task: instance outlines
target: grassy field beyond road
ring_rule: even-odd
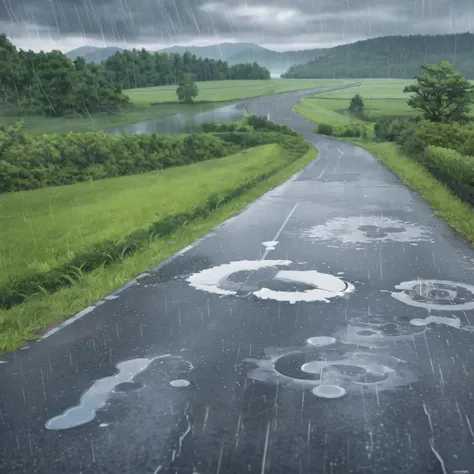
[[[295,107],[295,111],[310,120],[322,123],[339,123],[345,125],[357,120],[347,112],[351,98],[356,94],[361,94],[365,104],[364,110],[368,119],[373,120],[382,117],[392,117],[411,116],[416,113],[407,104],[408,95],[403,93],[404,88],[410,81],[399,79],[360,79],[361,86],[322,94],[304,98]]]
[[[8,310],[0,310],[0,352],[13,349],[44,328],[81,310],[190,243],[270,189],[283,182],[310,162],[315,156],[314,148],[295,161],[286,150],[275,144],[257,147],[234,156],[207,161],[192,165],[139,175],[108,179],[93,183],[84,183],[0,196],[1,217],[0,228],[0,258],[2,283],[27,277],[29,272],[45,272],[104,239],[119,239],[135,230],[144,229],[161,218],[179,213],[185,213],[205,204],[210,197],[219,198],[231,195],[240,187],[244,191],[206,216],[190,222],[165,238],[153,239],[131,256],[86,274],[80,274],[73,285],[48,295],[42,294],[39,287],[39,295]]]
[[[268,95],[314,88],[327,87],[346,84],[354,81],[338,79],[333,80],[293,79],[272,79],[268,80],[236,80],[220,81],[198,82],[196,83],[199,89],[199,94],[195,101],[200,102],[219,102],[237,100],[266,95]],[[135,89],[124,91],[134,104],[144,104],[170,102],[177,102],[176,85],[155,87]]]

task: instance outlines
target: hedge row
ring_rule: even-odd
[[[239,151],[236,147],[211,135],[197,134],[184,137],[153,134],[128,134],[117,136],[103,132],[52,134],[33,136],[25,133],[24,127],[20,125],[0,128],[0,192],[10,192],[35,189],[48,186],[65,185],[85,181],[142,173],[230,155]]]
[[[0,193],[34,189],[50,186],[66,185],[80,182],[142,173],[231,155],[241,150],[243,145],[225,141],[211,133],[201,133],[184,136],[173,136],[154,134],[126,134],[118,136],[108,134],[104,132],[49,134],[34,136],[27,134],[21,121],[14,126],[0,126]],[[203,126],[204,131],[231,132],[236,131],[247,134],[251,132],[276,132],[290,136],[298,135],[287,127],[272,123],[261,117],[249,116],[244,124],[226,124],[220,125],[209,122]],[[261,144],[261,138],[254,138],[254,142]]]
[[[438,179],[446,184],[453,192],[470,205],[474,206],[474,156],[461,155],[459,152],[451,149],[433,146],[428,146],[425,151],[422,157],[419,161]]]
[[[374,129],[376,139],[384,141],[393,141],[397,143],[404,154],[414,159],[423,165],[434,176],[449,187],[453,193],[470,205],[474,205],[474,130],[472,125],[446,124],[435,123],[426,121],[417,121],[412,119],[400,120],[381,119],[377,121]]]
[[[447,124],[435,123],[427,121],[422,121],[414,119],[379,119],[376,123],[374,129],[376,139],[384,141],[395,141],[401,146],[406,154],[410,156],[421,156],[428,146],[434,146],[453,149],[463,155],[474,156],[474,129],[472,125]]]
[[[363,124],[355,122],[351,122],[350,124],[346,125],[342,125],[337,123],[333,124],[322,123],[317,125],[314,132],[329,136],[342,137],[361,137],[364,139],[368,139],[368,134],[367,127]]]

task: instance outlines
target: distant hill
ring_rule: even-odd
[[[124,51],[124,49],[116,47],[104,47],[82,46],[66,53],[66,56],[73,60],[80,56],[84,57],[87,62],[92,62],[99,63],[102,61],[104,61],[114,54],[119,51]]]
[[[283,72],[293,65],[300,64],[310,60],[325,53],[326,50],[319,49],[315,49],[303,51],[293,51],[279,52],[273,51],[252,43],[221,43],[221,44],[199,47],[191,47],[175,46],[161,50],[160,52],[175,53],[182,54],[187,51],[199,57],[226,61],[231,65],[243,63],[251,63],[256,62],[261,66],[269,69]]]
[[[183,54],[187,51],[199,57],[226,61],[231,57],[244,51],[269,51],[258,45],[251,43],[222,43],[208,46],[179,46],[177,45],[160,50],[159,53],[174,53]]]
[[[207,46],[179,46],[177,45],[157,51],[160,53],[172,53],[183,54],[188,51],[197,57],[226,61],[231,65],[257,62],[260,66],[265,67],[270,70],[282,73],[292,66],[306,62],[316,57],[323,55],[327,50],[321,49],[317,49],[302,51],[294,51],[280,52],[272,51],[253,43],[223,43]],[[100,62],[105,60],[114,54],[118,51],[124,51],[120,48],[112,47],[103,48],[88,46],[82,46],[65,54],[72,59],[74,59],[79,56],[83,56],[87,62]]]
[[[420,72],[420,68],[423,64],[438,63],[444,60],[450,61],[466,78],[474,79],[474,34],[468,33],[461,34],[432,35],[392,36],[376,38],[331,48],[322,55],[304,64],[293,66],[282,77],[295,78],[411,78]]]
[[[306,62],[326,54],[327,49],[316,49],[300,51],[291,51],[279,52],[273,51],[263,48],[259,50],[245,50],[231,56],[226,60],[231,64],[246,63],[248,62],[253,63],[254,61],[272,71],[278,71],[282,73],[292,66]]]

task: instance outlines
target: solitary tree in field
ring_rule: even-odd
[[[199,92],[198,88],[195,82],[194,83],[194,78],[192,74],[185,74],[183,80],[179,83],[176,91],[179,101],[186,103],[192,103],[194,98],[198,96]]]
[[[474,98],[474,87],[458,72],[454,68],[448,61],[444,61],[439,64],[426,65],[422,66],[423,73],[415,77],[416,83],[408,86],[404,88],[404,93],[408,93],[412,94],[408,101],[408,105],[423,112],[425,119],[435,122],[445,122],[466,121],[470,106]]]
[[[360,94],[356,94],[351,100],[349,105],[348,110],[351,114],[358,115],[362,115],[362,114],[364,110],[364,102]]]

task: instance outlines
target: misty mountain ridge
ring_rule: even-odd
[[[199,57],[226,61],[231,57],[244,51],[250,51],[254,52],[259,51],[270,51],[254,43],[221,43],[207,46],[182,46],[176,45],[159,50],[160,53],[173,53],[184,54],[186,51]]]
[[[287,71],[283,76],[287,78],[344,78],[379,77],[410,78],[419,73],[421,65],[428,63],[438,63],[444,60],[452,62],[465,77],[474,78],[474,34],[470,33],[460,34],[388,36],[369,39],[337,46],[331,48],[276,52],[252,43],[224,43],[207,46],[173,46],[156,52],[163,53],[172,53],[183,54],[187,51],[198,57],[225,61],[230,65],[255,62],[273,72],[281,73]],[[80,54],[89,62],[99,62],[124,49],[112,47],[104,48],[85,46],[66,53],[72,60]]]
[[[222,43],[218,44],[205,46],[182,46],[176,45],[156,51],[160,53],[177,54],[182,54],[189,52],[197,57],[226,61],[231,65],[256,62],[260,65],[268,69],[283,72],[294,65],[306,62],[324,53],[324,49],[316,49],[301,51],[293,51],[279,52],[270,50],[253,43]],[[82,46],[66,53],[69,58],[74,59],[79,56],[84,57],[87,62],[103,62],[118,51],[125,51],[121,48],[111,47],[104,48],[88,46]]]
[[[122,52],[125,50],[123,48],[115,47],[99,47],[89,46],[85,45],[77,48],[66,53],[65,52],[66,56],[73,60],[80,56],[85,58],[86,62],[92,62],[99,63],[106,60],[117,52]]]
[[[460,33],[455,34],[388,36],[364,40],[349,44],[337,46],[327,50],[325,54],[315,58],[303,64],[293,66],[281,77],[288,78],[316,78],[412,78],[420,73],[420,68],[425,64],[437,64],[443,61],[450,61],[457,70],[467,78],[474,79],[474,33]]]

